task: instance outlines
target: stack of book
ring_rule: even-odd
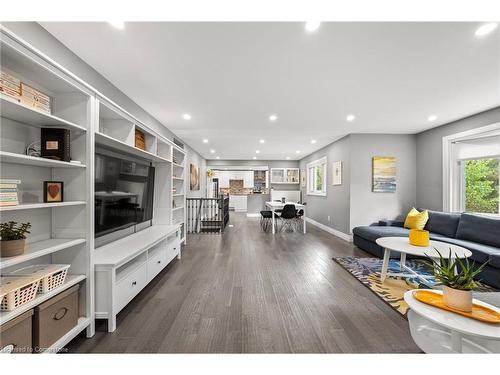
[[[0,70],[0,92],[1,92],[16,99],[16,100],[20,100],[21,92],[21,84],[20,80],[10,74]]]
[[[21,182],[20,180],[0,179],[0,207],[5,206],[13,206],[18,205],[18,186]]]
[[[37,109],[41,110],[50,114],[51,112],[51,98],[47,95],[41,92],[26,84],[21,82],[21,102],[28,106],[34,107]]]

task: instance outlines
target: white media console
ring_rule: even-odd
[[[103,318],[108,320],[108,331],[113,332],[116,328],[116,315],[156,276],[176,257],[181,258],[181,245],[180,224],[174,225],[155,225],[96,249],[95,254],[95,292],[96,318]]]

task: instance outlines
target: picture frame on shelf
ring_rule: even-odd
[[[43,184],[44,203],[56,203],[64,201],[64,181],[44,181]]]

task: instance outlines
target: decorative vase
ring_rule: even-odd
[[[467,312],[472,312],[472,291],[468,290],[460,290],[444,286],[443,285],[443,301],[448,307],[462,311]]]
[[[20,239],[16,240],[11,240],[7,241],[3,240],[0,241],[0,249],[1,257],[10,257],[20,255],[24,253],[25,247],[25,239]]]
[[[412,245],[418,246],[425,247],[429,246],[429,232],[425,230],[413,229],[411,229],[409,233],[409,243]]]

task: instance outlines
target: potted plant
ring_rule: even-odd
[[[10,257],[23,254],[24,252],[26,235],[31,227],[31,223],[22,223],[20,224],[14,221],[9,222],[0,224],[0,252],[2,257]]]
[[[472,312],[472,291],[477,285],[474,279],[483,269],[487,262],[476,268],[474,262],[471,264],[468,259],[461,260],[460,258],[452,256],[451,247],[449,255],[446,259],[438,252],[439,256],[439,260],[434,259],[425,254],[429,260],[427,263],[432,267],[437,284],[443,286],[443,302],[448,306],[452,308],[467,312]]]

